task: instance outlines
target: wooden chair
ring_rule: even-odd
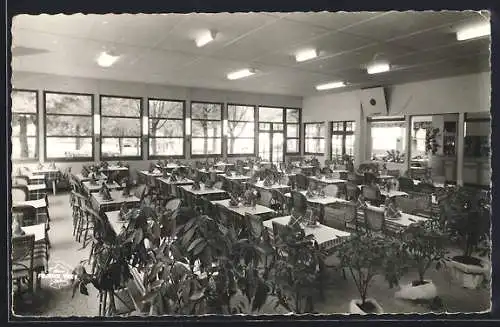
[[[346,199],[350,201],[352,200],[356,200],[358,198],[360,191],[358,187],[355,183],[349,182],[347,183],[346,184]]]
[[[27,201],[28,199],[29,194],[28,187],[25,185],[13,185],[11,189],[12,198],[12,202],[20,202]]]
[[[277,203],[279,203],[279,207],[277,206],[278,211],[272,208],[272,209],[278,212],[278,214],[282,215],[282,216],[291,214],[290,213],[291,207],[292,207],[291,203],[291,199],[287,197],[281,192],[278,190],[274,189],[270,192],[272,192],[273,200],[274,198]]]
[[[297,174],[295,180],[297,188],[303,190],[307,190],[307,189],[309,185],[309,179],[304,174],[300,173],[301,174]]]
[[[36,225],[37,223],[37,219],[36,210],[33,206],[27,205],[17,205],[12,207],[12,213],[13,217],[16,216],[20,218],[21,226],[29,226]]]
[[[385,231],[385,219],[384,212],[381,210],[374,210],[368,207],[364,209],[365,223],[366,229],[376,233],[384,233]]]
[[[372,203],[373,205],[378,206],[383,203],[382,202],[382,198],[380,190],[378,187],[368,186],[370,185],[366,185],[362,187],[362,192],[365,199],[366,200]]]
[[[351,202],[346,203],[346,204],[344,217],[346,230],[352,232],[356,232],[358,229],[358,220],[359,222],[358,215],[358,211],[356,207],[355,203]]]
[[[17,282],[18,286],[18,292],[21,293],[21,285],[23,280],[27,280],[28,284],[28,289],[30,292],[34,292],[34,259],[35,237],[33,233],[20,236],[16,236],[12,238],[12,280]]]
[[[307,199],[305,195],[299,192],[292,190],[290,193],[292,197],[292,203],[293,209],[297,211],[297,212],[304,213],[306,212],[308,203],[307,204]]]
[[[407,177],[400,177],[398,178],[399,186],[400,190],[404,192],[413,192],[415,189],[415,185],[412,179]]]
[[[347,203],[340,202],[329,206],[324,207],[324,211],[323,224],[330,227],[341,230],[346,230],[346,223]]]

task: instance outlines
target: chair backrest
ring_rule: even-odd
[[[343,230],[346,228],[346,224],[345,217],[347,209],[347,205],[344,203],[337,203],[333,206],[325,207],[324,211],[324,215],[322,224],[337,229]]]
[[[300,213],[305,213],[307,209],[307,203],[308,205],[307,198],[303,194],[297,191],[292,190],[291,192],[292,202],[293,208]]]
[[[360,191],[357,185],[351,182],[347,182],[349,183],[346,183],[346,191],[347,199],[350,200],[355,200],[357,199],[360,192]]]
[[[13,181],[14,185],[29,185],[29,177],[24,175],[19,175],[21,176],[17,176],[13,177]]]
[[[364,207],[365,222],[367,229],[377,232],[380,232],[384,230],[385,226],[385,219],[384,212],[381,210],[374,210],[368,207],[366,207],[365,209]]]
[[[14,236],[12,239],[12,271],[27,270],[32,271],[33,269],[34,254],[35,234],[27,234],[20,236]]]
[[[214,210],[217,215],[218,219],[219,222],[224,225],[227,226],[231,225],[233,222],[232,216],[229,210],[224,206],[218,203],[215,206],[215,210]]]
[[[251,236],[255,239],[260,239],[265,228],[263,224],[262,218],[256,215],[255,215],[247,213],[245,215],[245,219],[244,219],[246,226],[247,230]]]
[[[363,186],[362,190],[364,198],[369,201],[377,201],[381,199],[380,191],[377,187],[369,186],[370,185],[366,185],[364,186]]]
[[[307,190],[308,186],[309,186],[309,182],[308,178],[304,174],[300,173],[296,175],[296,185],[298,189]]]
[[[12,188],[11,192],[12,194],[12,201],[14,202],[18,202],[27,201],[28,199],[29,192],[27,186],[23,185],[13,185]]]
[[[337,197],[339,191],[339,187],[337,185],[333,184],[328,184],[324,189],[325,194],[329,196]]]
[[[17,205],[17,206],[12,207],[12,213],[13,217],[16,216],[20,218],[19,220],[21,224],[21,226],[29,226],[37,224],[37,220],[36,209],[32,206],[27,205],[23,205],[21,206]]]
[[[412,179],[407,177],[400,177],[398,178],[399,186],[400,190],[406,192],[411,191],[409,192],[414,191],[415,187],[414,183]]]
[[[145,197],[147,188],[145,184],[138,186],[137,188],[134,192],[134,195],[142,201],[143,198]]]

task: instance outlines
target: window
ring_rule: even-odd
[[[286,152],[289,154],[296,154],[300,152],[299,148],[300,142],[300,109],[286,109]]]
[[[285,117],[283,108],[275,107],[259,107],[259,147],[258,156],[263,160],[276,163],[284,161],[283,160],[285,150],[284,139],[284,119]]]
[[[191,153],[194,155],[221,155],[222,131],[222,104],[218,103],[211,103],[191,102],[192,132],[192,144]]]
[[[324,123],[305,123],[305,151],[303,151],[307,154],[324,154],[325,146],[324,140],[325,134]]]
[[[172,156],[184,156],[184,102],[180,101],[148,99],[149,119],[149,157]]]
[[[399,119],[383,120],[369,120],[369,125],[371,133],[371,156],[372,160],[379,160],[387,162],[404,163],[405,161],[406,135],[406,123],[403,117]]]
[[[235,105],[230,104],[227,108],[228,112],[228,128],[227,135],[228,133],[227,154],[254,154],[255,152],[254,146],[255,138],[255,106]]]
[[[17,90],[13,90],[11,94],[12,104],[12,135],[11,139],[12,145],[12,159],[17,160],[34,159],[38,159],[38,141],[37,134],[38,136],[37,95],[37,91]]]
[[[70,158],[73,160],[77,158],[88,159],[93,158],[93,96],[88,94],[62,93],[44,92],[45,112],[45,150],[47,159],[57,160]]]
[[[141,158],[141,129],[142,125],[141,114],[141,98],[134,98],[107,96],[101,96],[100,100],[101,114],[101,133],[102,137],[101,148],[101,158],[122,157]]]
[[[339,162],[343,161],[343,156],[348,155],[352,159],[354,159],[354,144],[355,138],[354,134],[356,125],[354,121],[337,121],[331,123],[331,150],[332,160]]]

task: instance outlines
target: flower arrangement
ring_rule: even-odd
[[[86,178],[87,177],[89,176],[89,172],[90,172],[88,168],[86,168],[88,167],[84,165],[83,167],[82,165],[81,175]]]
[[[230,194],[229,197],[230,195],[229,206],[232,207],[237,207],[239,205],[239,201],[236,195]]]
[[[256,207],[257,201],[260,197],[260,194],[256,189],[252,188],[248,188],[244,193],[243,200],[243,204],[246,206]]]
[[[437,154],[438,149],[440,146],[437,141],[437,137],[440,136],[440,130],[439,128],[435,128],[433,129],[427,129],[426,132],[426,136],[425,145],[426,153],[430,153],[429,152],[433,155]]]
[[[156,167],[154,163],[151,162],[149,166],[148,172],[151,173],[153,173]]]
[[[125,221],[127,217],[128,212],[129,214],[129,209],[127,207],[125,203],[124,202],[120,208],[119,217],[119,218],[121,221]]]
[[[191,188],[193,190],[199,190],[201,189],[200,182],[197,180],[195,180],[192,185]]]
[[[395,197],[387,197],[385,202],[384,215],[387,219],[397,219],[401,217],[401,211],[397,206],[395,199]]]
[[[103,199],[107,201],[111,201],[112,199],[109,188],[107,187],[105,183],[103,183],[101,188],[99,192]]]
[[[131,187],[130,183],[129,178],[123,178],[121,182],[121,184],[124,188],[123,189],[122,195],[126,197],[130,196]]]
[[[109,163],[107,161],[104,161],[100,162],[99,166],[103,169],[107,169],[109,167]]]

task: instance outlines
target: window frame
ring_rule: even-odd
[[[109,161],[116,160],[142,160],[144,152],[143,145],[143,137],[142,133],[143,129],[143,97],[123,96],[113,95],[99,94],[99,104],[100,124],[101,128],[99,138],[99,150],[100,160],[105,160]],[[140,155],[136,156],[117,156],[113,157],[103,156],[102,150],[103,140],[105,138],[135,138],[130,136],[126,137],[117,137],[103,136],[102,129],[102,118],[118,118],[139,119],[140,123],[140,132],[139,141]],[[110,116],[102,114],[102,99],[107,97],[108,98],[118,98],[140,100],[140,108],[139,117],[123,116]]]
[[[373,150],[372,123],[389,122],[402,122],[406,125],[405,128],[405,138],[409,137],[408,136],[408,132],[411,127],[407,123],[406,116],[386,116],[382,117],[367,117],[367,129],[369,132],[367,136],[369,139],[369,148],[365,151],[371,161],[373,157]],[[400,153],[405,154],[405,161],[402,163],[397,164],[403,164],[407,165],[410,160],[406,156],[409,150],[408,147],[408,140],[406,138],[404,144],[404,150]],[[411,117],[410,119],[410,125],[411,123]]]
[[[284,133],[285,145],[285,156],[288,155],[300,155],[302,134],[302,108],[288,107],[284,107],[285,114],[284,118],[285,122]],[[299,117],[298,122],[288,122],[286,113],[287,109],[298,110],[299,113]],[[297,125],[298,131],[298,138],[293,137],[289,137],[287,136],[288,126],[289,124],[293,125]],[[290,152],[288,149],[288,142],[289,138],[291,140],[298,140],[298,144],[297,151],[295,152]]]
[[[224,152],[223,146],[224,144],[223,140],[224,136],[223,125],[223,121],[224,103],[220,102],[200,101],[190,101],[190,121],[191,125],[190,146],[190,158],[207,158],[222,157]],[[203,121],[220,122],[221,129],[220,134],[220,154],[193,154],[193,138],[201,138],[199,137],[193,137],[193,121]],[[220,115],[220,120],[209,119],[203,120],[205,119],[193,119],[193,104],[215,104],[221,106]],[[208,137],[208,139],[218,138],[216,137]]]
[[[306,132],[307,128],[305,127],[308,125],[313,125],[322,124],[324,127],[325,122],[304,122],[303,125],[304,136],[303,138],[304,140],[303,145],[304,155],[310,155],[321,156],[325,155],[326,145],[326,135],[319,137],[307,137]],[[323,139],[324,143],[324,151],[320,153],[321,152],[307,152],[306,149],[306,143],[308,139]],[[325,134],[326,134],[326,130],[325,129]]]
[[[12,161],[18,163],[24,162],[25,163],[38,162],[41,158],[41,154],[39,150],[40,132],[39,123],[40,117],[39,90],[24,89],[20,89],[12,88],[10,94],[10,99],[9,97],[10,105],[10,145],[11,149],[10,156]],[[35,144],[37,156],[34,158],[20,158],[14,159],[12,156],[12,121],[14,114],[20,114],[14,112],[12,106],[13,105],[12,98],[12,92],[30,92],[35,93],[35,97],[36,111],[34,114],[36,117],[36,131],[35,136],[36,140]],[[32,115],[34,113],[28,113]]]
[[[186,156],[185,143],[187,139],[186,136],[186,101],[184,100],[173,99],[155,98],[146,98],[147,106],[148,128],[147,142],[146,149],[147,159],[150,160],[165,159],[169,158],[178,159],[185,159]],[[150,115],[150,100],[155,101],[163,101],[178,102],[182,103],[183,111],[183,117],[181,118],[168,119],[160,117],[153,117],[154,119],[173,120],[182,120],[183,124],[182,130],[183,136],[182,135],[183,142],[182,151],[182,155],[150,155],[150,145],[149,143],[151,139],[151,132],[149,124],[152,118]],[[160,139],[168,139],[174,137],[154,137]],[[142,121],[141,123],[141,130],[142,128]]]
[[[95,128],[93,118],[95,113],[94,98],[94,94],[88,93],[70,92],[52,91],[48,91],[44,90],[43,93],[43,104],[44,126],[44,161],[81,162],[95,161],[95,141],[94,143]],[[91,137],[92,153],[90,157],[53,157],[49,158],[47,154],[47,116],[69,116],[90,117],[91,123]],[[48,114],[46,104],[47,106],[46,97],[47,94],[56,94],[84,96],[90,96],[91,102],[91,111],[90,115],[74,114]],[[62,135],[62,136],[52,135],[48,137],[62,137],[71,138],[71,136]]]
[[[256,140],[257,139],[256,135],[258,132],[257,110],[257,106],[255,105],[236,103],[227,103],[226,106],[228,126],[230,122],[252,122],[254,125],[254,134],[252,138],[254,144],[253,149],[254,149],[253,153],[235,153],[231,154],[228,152],[229,148],[229,141],[230,137],[228,134],[226,137],[225,148],[225,152],[227,157],[235,157],[252,156],[256,156],[256,149],[257,151]],[[253,114],[254,120],[252,121],[240,120],[242,121],[229,120],[229,106],[238,106],[253,107]],[[237,137],[234,139],[251,139],[248,137]]]
[[[351,131],[347,131],[347,124],[349,123],[353,123],[357,125],[355,120],[344,120],[342,121],[331,121],[329,124],[330,134],[330,138],[332,139],[334,135],[341,135],[342,137],[342,153],[340,154],[342,157],[347,154],[346,151],[346,136],[351,135],[355,136],[356,128],[356,127]],[[335,130],[334,132],[333,128],[333,125],[337,123],[342,123],[342,131]],[[333,147],[333,142],[330,141],[330,160],[333,160],[333,154],[334,156]],[[353,154],[353,157],[355,157],[355,154]]]

